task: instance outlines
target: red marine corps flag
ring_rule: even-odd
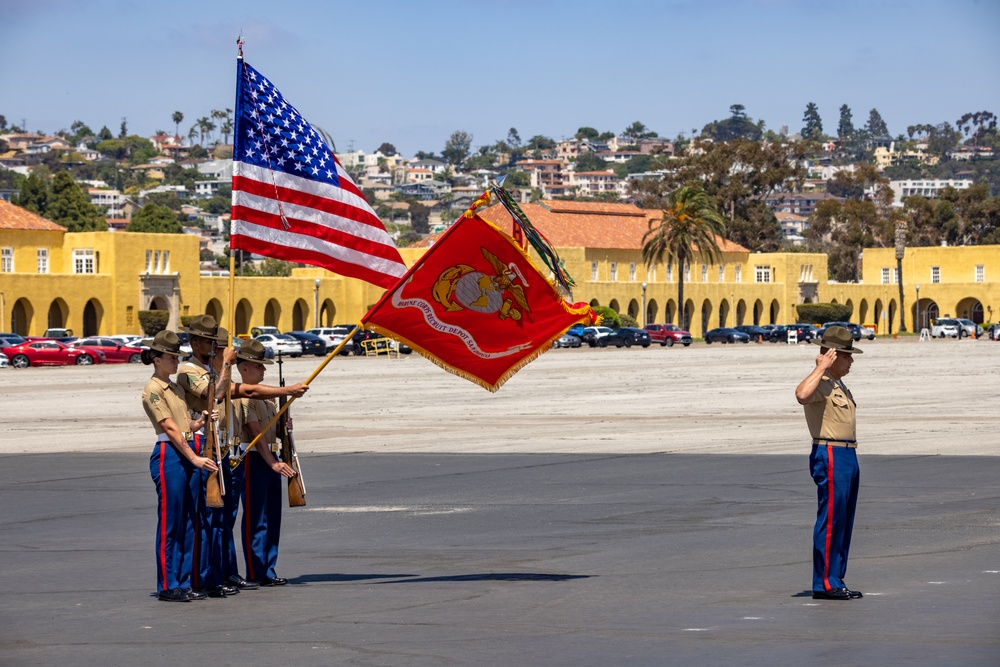
[[[495,391],[521,368],[552,347],[550,343],[574,323],[592,320],[592,309],[586,304],[569,305],[553,284],[537,270],[525,252],[503,231],[473,213],[455,223],[387,294],[362,319],[362,325],[403,342],[450,372]]]

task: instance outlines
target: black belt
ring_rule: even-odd
[[[857,448],[858,444],[856,440],[839,440],[823,439],[813,438],[813,445],[826,446],[836,446],[850,448]]]

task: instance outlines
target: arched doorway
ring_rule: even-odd
[[[869,305],[868,304],[867,299],[861,299],[859,306],[859,316],[858,323],[863,324],[867,321]]]
[[[780,308],[779,304],[777,300],[772,300],[770,307],[770,324],[777,324],[780,313]]]
[[[217,299],[213,298],[206,304],[205,313],[213,318],[221,326],[228,327],[230,323],[224,322],[223,317],[224,314],[221,302]]]
[[[281,308],[280,304],[277,300],[272,298],[267,303],[265,307],[264,318],[264,326],[270,326],[279,327]]]
[[[306,323],[308,320],[308,306],[304,299],[299,299],[294,303],[292,316],[293,322],[292,326],[294,331],[302,331],[307,327]]]
[[[689,331],[695,311],[695,306],[693,300],[689,299],[685,302],[683,317],[678,324],[684,330]]]
[[[620,314],[620,308],[619,303],[616,299],[612,299],[610,303],[609,304],[609,308],[615,312]]]
[[[326,327],[333,326],[334,319],[336,315],[336,308],[334,302],[330,299],[325,299],[321,307],[320,314],[320,325]]]
[[[724,299],[720,302],[719,311],[719,327],[725,327],[729,326],[728,322],[728,318],[730,310],[730,306],[728,300]]]
[[[984,320],[983,315],[983,307],[981,302],[973,297],[968,297],[959,301],[956,306],[956,317],[959,317],[971,320],[977,324],[982,324]]]
[[[86,303],[83,313],[83,331],[82,336],[87,337],[100,335],[100,328],[103,317],[103,309],[100,304],[96,299],[91,299]]]
[[[884,317],[885,308],[881,299],[876,299],[874,306],[874,318],[880,332],[884,334],[888,331],[888,327]]]
[[[153,298],[150,302],[148,310],[169,310],[169,303],[166,297],[158,296]]]
[[[753,323],[756,327],[760,325],[763,314],[763,304],[759,299],[755,301],[753,308]]]
[[[676,317],[677,315],[677,304],[673,299],[669,299],[665,307],[664,314],[664,319],[665,323],[677,323]]]
[[[235,331],[231,333],[234,336],[249,333],[253,314],[253,307],[247,299],[241,299],[236,306],[235,317]]]
[[[854,311],[853,299],[848,299],[844,305],[849,309],[848,321],[854,321],[852,318]]]
[[[68,320],[68,306],[64,300],[60,298],[56,298],[51,303],[48,311],[47,324],[47,328],[65,328]]]
[[[639,310],[639,304],[635,299],[631,299],[629,303],[627,310],[627,314],[634,319],[638,320]]]
[[[747,306],[744,300],[740,299],[737,303],[736,310],[736,325],[741,326],[744,324],[746,316]]]
[[[890,300],[888,308],[888,320],[887,333],[892,334],[895,329],[895,322],[898,306],[897,308],[897,303],[894,299]]]
[[[925,298],[921,298],[918,302],[914,304],[914,310],[912,314],[915,319],[913,320],[916,324],[916,332],[923,328],[930,328],[932,321],[938,318],[939,314],[939,310],[937,304],[932,300]]]
[[[22,297],[17,300],[13,307],[11,317],[11,331],[22,336],[28,336],[30,331],[31,326],[34,313],[33,308],[29,300]]]
[[[658,311],[658,305],[655,299],[651,299],[647,302],[646,323],[654,323],[657,321]]]
[[[713,311],[713,307],[711,301],[708,299],[704,299],[701,311],[701,331],[702,335],[709,330],[710,326],[709,325],[711,316]]]

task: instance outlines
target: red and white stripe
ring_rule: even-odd
[[[231,247],[282,260],[319,266],[344,276],[360,279],[387,289],[395,285],[406,272],[406,266],[382,223],[343,167],[334,158],[341,187],[234,161]],[[282,213],[290,226],[286,229],[281,219]]]

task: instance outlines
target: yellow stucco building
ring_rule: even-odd
[[[38,336],[50,327],[70,327],[79,335],[140,333],[139,310],[168,310],[170,327],[176,329],[182,316],[207,312],[226,325],[229,321],[229,278],[199,271],[199,240],[197,236],[108,232],[74,233],[0,200],[0,330]],[[685,270],[684,308],[695,336],[717,326],[795,322],[797,304],[835,301],[853,306],[853,321],[878,324],[881,334],[899,330],[899,292],[893,248],[864,250],[862,284],[827,282],[827,255],[820,253],[752,253],[732,242],[724,242],[722,264],[696,263]],[[677,285],[680,269],[662,263],[646,268],[641,259],[642,236],[658,213],[623,204],[546,201],[522,205],[525,213],[559,251],[576,284],[571,299],[612,308],[641,322],[678,322]],[[364,282],[343,278],[317,268],[303,268],[284,278],[238,277],[235,281],[235,330],[243,334],[255,325],[273,325],[283,331],[356,322],[384,292]],[[903,264],[907,329],[912,331],[918,283],[923,321],[948,314],[981,322],[993,320],[992,311],[1000,306],[1000,246],[907,248]],[[500,206],[483,210],[482,216],[510,232],[510,218]],[[431,236],[424,244],[400,251],[410,266],[436,238]]]

